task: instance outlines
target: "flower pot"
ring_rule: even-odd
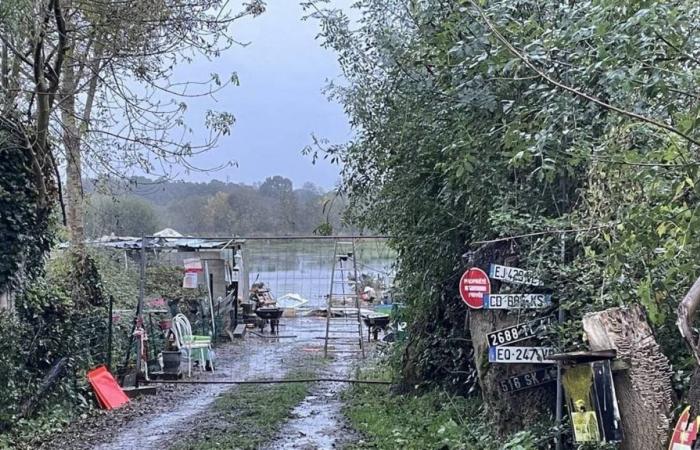
[[[164,331],[168,330],[172,328],[172,321],[168,319],[164,319],[164,320],[159,321],[159,325],[160,329]]]
[[[171,373],[175,374],[179,373],[180,369],[181,355],[180,351],[162,351],[163,363],[163,371],[166,373]]]

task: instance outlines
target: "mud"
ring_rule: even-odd
[[[233,385],[215,384],[209,385],[160,385],[157,395],[143,397],[116,411],[106,412],[102,411],[70,426],[67,430],[44,444],[42,448],[115,450],[130,449],[162,449],[174,444],[178,437],[189,433],[204,434],[208,428],[218,428],[216,418],[205,414],[218,395],[237,387]],[[198,373],[192,379],[207,380],[246,380],[282,378],[287,372],[304,364],[305,356],[323,354],[322,330],[325,326],[325,319],[315,318],[284,319],[280,332],[281,338],[260,337],[248,332],[244,340],[221,345],[217,349],[216,371],[212,373]],[[311,395],[293,410],[289,422],[284,425],[280,434],[271,438],[268,449],[327,449],[340,447],[353,438],[352,431],[347,428],[342,418],[340,392],[345,386],[338,383],[320,383],[312,388]],[[339,354],[323,366],[321,375],[336,376],[348,375],[352,362],[358,356],[353,354]],[[356,323],[334,324],[337,330],[356,330]],[[339,350],[346,348],[339,339],[332,349]]]
[[[311,394],[292,411],[292,417],[285,425],[281,433],[272,440],[265,448],[267,450],[288,449],[299,449],[304,450],[341,448],[345,444],[353,440],[355,433],[347,425],[341,412],[342,404],[340,394],[347,386],[341,383],[319,383],[312,390]],[[350,366],[350,359],[337,359],[323,370],[323,376],[339,378],[349,376]]]

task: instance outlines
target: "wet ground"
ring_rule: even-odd
[[[289,449],[300,449],[304,450],[340,448],[355,437],[353,430],[347,427],[341,412],[342,404],[340,396],[342,390],[346,387],[341,383],[318,383],[312,390],[310,395],[292,411],[292,416],[283,429],[265,448],[266,450]],[[331,366],[322,376],[335,377],[342,377],[346,375],[348,366],[344,365]]]
[[[92,449],[107,450],[168,448],[181,436],[191,430],[201,433],[209,427],[217,428],[216,419],[205,413],[219,395],[237,387],[224,384],[184,385],[160,385],[157,395],[137,399],[119,410],[99,413],[71,426],[66,432],[45,443],[43,448],[60,449]],[[216,371],[212,373],[198,373],[192,378],[199,380],[233,380],[281,379],[287,372],[301,367],[309,361],[308,355],[323,355],[325,319],[319,318],[283,319],[279,338],[270,338],[269,333],[258,335],[249,331],[244,339],[218,346]],[[277,436],[271,436],[267,449],[324,449],[339,448],[354,438],[353,431],[347,428],[342,415],[340,393],[346,387],[340,383],[325,382],[314,385],[309,396],[292,411],[291,417]],[[332,328],[337,331],[331,350],[338,352],[324,364],[318,376],[347,377],[359,354],[351,353],[359,349],[357,345],[356,323],[349,319],[335,321]]]

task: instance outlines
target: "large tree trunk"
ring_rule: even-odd
[[[487,333],[514,325],[519,322],[517,315],[500,310],[470,310],[468,314],[469,331],[471,336],[475,362],[484,403],[488,411],[488,415],[496,425],[498,434],[504,435],[530,427],[553,415],[556,397],[556,386],[552,383],[513,393],[502,393],[501,382],[509,378],[546,367],[546,365],[514,364],[489,364],[488,359],[489,342],[488,344]],[[473,267],[479,267],[488,272],[488,263],[496,261],[500,261],[507,265],[517,265],[517,259],[506,245],[485,246],[472,254],[468,264]],[[498,292],[500,282],[492,280],[492,292]],[[513,345],[539,345],[526,343]]]
[[[665,448],[670,435],[673,403],[672,398],[671,371],[669,362],[657,343],[641,306],[637,305],[627,308],[614,308],[584,316],[583,326],[592,351],[615,349],[617,353],[617,360],[623,362],[626,369],[614,373],[614,384],[621,414],[623,436],[621,450],[654,450]]]
[[[63,125],[63,139],[66,161],[66,217],[70,240],[73,246],[78,249],[82,247],[85,238],[84,233],[84,204],[82,182],[82,169],[81,140],[79,124],[76,118],[76,104],[75,100],[76,90],[76,85],[74,61],[70,58],[64,69],[61,93],[61,113]],[[71,51],[68,56],[73,56]]]
[[[504,311],[470,311],[469,322],[475,361],[484,402],[487,408],[489,417],[493,419],[501,435],[523,430],[540,423],[545,417],[551,417],[556,398],[555,384],[551,383],[530,389],[512,393],[502,393],[499,382],[504,381],[510,377],[546,367],[545,365],[516,364],[489,364],[488,359],[488,348],[487,333],[517,324],[518,320],[513,316],[508,316]],[[525,343],[516,345],[538,345]]]

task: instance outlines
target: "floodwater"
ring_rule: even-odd
[[[303,360],[304,353],[314,353],[322,355],[324,340],[319,338],[325,329],[325,318],[305,318],[282,319],[280,338],[263,338],[249,332],[243,341],[222,346],[217,355],[216,372],[205,374],[202,379],[239,381],[266,378],[280,379]],[[176,397],[163,411],[134,418],[123,424],[112,440],[93,447],[100,450],[145,449],[162,449],[174,444],[172,437],[194,427],[206,426],[206,422],[197,424],[197,418],[210,407],[218,395],[232,389],[236,389],[236,385],[212,384],[201,385],[187,398]],[[323,382],[312,387],[311,394],[293,410],[292,417],[283,427],[279,436],[272,436],[268,449],[332,449],[351,435],[337,432],[344,426],[341,410],[340,392],[345,387],[338,383]],[[335,377],[346,376],[357,354],[347,355],[338,355],[323,366],[321,376]],[[357,323],[349,318],[347,322],[341,321],[333,328],[344,331],[357,330]]]
[[[281,252],[281,245],[266,246],[261,242],[249,245],[246,256],[246,261],[250,284],[257,281],[264,282],[276,298],[289,293],[298,294],[309,301],[309,307],[324,307],[330,288],[331,275],[333,271],[333,246],[331,242],[313,244],[313,250],[291,248]],[[383,242],[366,244],[364,250],[359,249],[356,260],[358,275],[365,275],[387,287],[392,283],[394,258]],[[347,279],[353,274],[352,264],[346,261],[335,266],[335,280]],[[343,294],[342,290],[349,294],[351,289],[349,284],[339,283],[334,286],[334,294]]]

